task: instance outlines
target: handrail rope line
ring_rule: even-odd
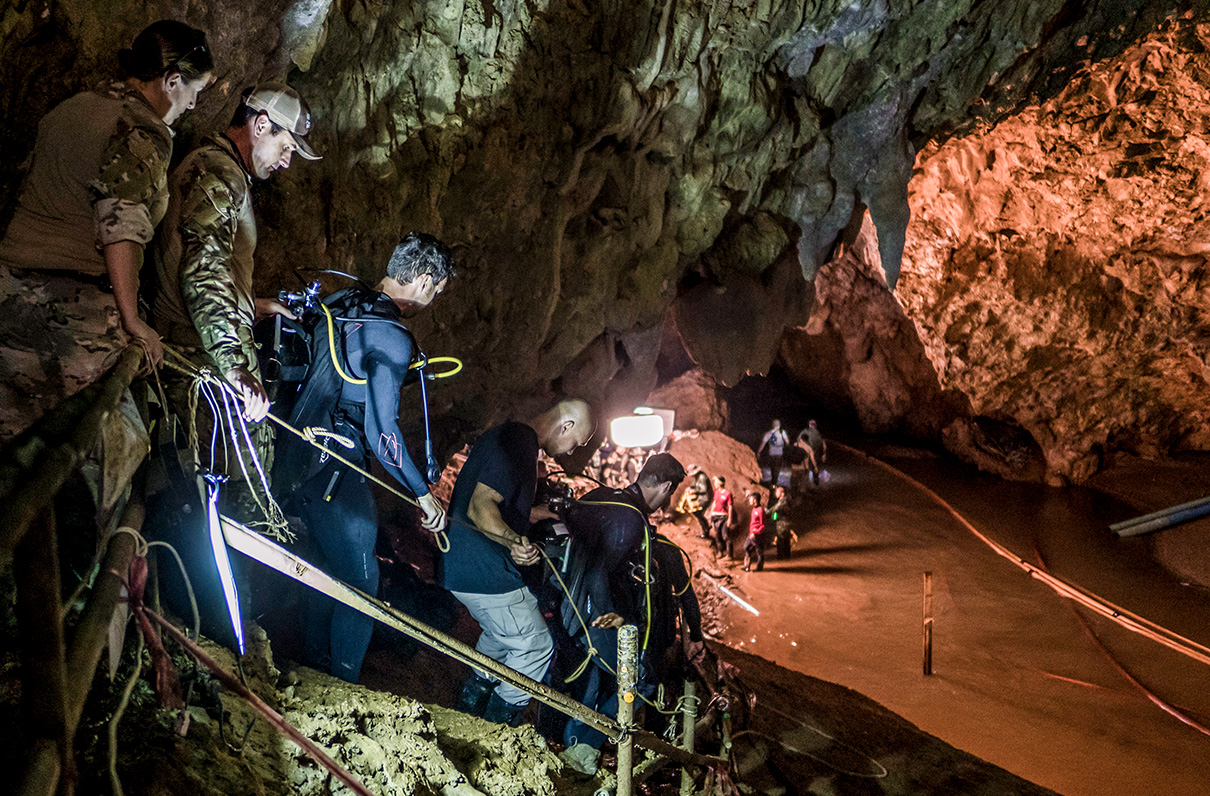
[[[1205,735],[1210,736],[1210,729],[1158,696],[1135,677],[1113,656],[1102,641],[1095,634],[1085,618],[1073,608],[1073,613],[1083,629],[1123,678],[1146,696],[1149,701],[1178,720]],[[1035,546],[1035,551],[1042,566],[1046,567],[1046,560],[1040,549]]]
[[[407,502],[419,507],[417,501],[373,475],[329,448],[325,448],[308,435],[269,412],[266,416],[281,427],[294,434],[310,444],[324,451],[331,457],[370,479]],[[588,640],[588,626],[571,597],[570,592],[554,564],[539,547],[540,553],[555,576],[568,599]],[[577,670],[566,682],[570,682],[579,676],[594,655],[611,674],[615,674],[589,640],[589,654]],[[449,550],[448,538],[443,530],[434,534],[437,539],[438,546],[443,553]],[[459,524],[480,532],[485,533],[473,524],[450,516],[448,521],[452,524]],[[629,508],[641,514],[640,510],[630,504],[620,503],[594,502],[588,504],[615,505]],[[663,713],[671,712],[653,703],[645,696],[638,694],[640,698],[654,709]],[[185,368],[173,365],[165,360],[165,365],[187,375],[196,375]],[[233,388],[212,376],[211,380],[219,384],[224,391],[234,393]],[[166,351],[192,365],[170,346],[164,345]],[[648,612],[650,612],[650,583],[647,583],[648,601]],[[644,516],[645,529],[649,539],[649,530]],[[647,622],[648,634],[651,622]]]
[[[1210,665],[1210,648],[1114,604],[1095,594],[1055,576],[1028,562],[1016,554],[994,541],[978,530],[935,492],[909,475],[874,457],[863,454],[870,461],[912,484],[929,496],[947,511],[973,534],[999,555],[1013,563],[1032,577],[1041,581],[1061,596],[1074,601],[1129,630],[1205,664]]]
[[[320,444],[312,437],[270,412],[266,416],[269,420],[325,453],[332,458],[372,481],[406,502],[420,509],[417,499],[406,494],[335,451]],[[187,363],[188,368],[165,361],[165,366],[192,377],[196,377],[199,371],[195,366],[170,346],[165,344],[164,350]],[[443,530],[433,532],[438,548],[443,552],[448,552],[449,548],[448,538]],[[210,381],[217,384],[226,392],[234,394],[233,388],[211,374]]]

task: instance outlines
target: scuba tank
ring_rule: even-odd
[[[314,428],[333,433],[344,382],[365,383],[350,374],[340,334],[345,323],[389,323],[407,334],[412,343],[413,361],[403,384],[418,380],[421,387],[421,401],[425,432],[425,466],[420,469],[430,484],[440,479],[441,469],[433,452],[427,397],[426,381],[435,377],[425,371],[426,360],[407,327],[395,319],[374,314],[374,306],[383,297],[358,279],[358,286],[341,290],[322,300],[318,281],[309,283],[301,292],[279,291],[279,300],[297,316],[297,321],[275,315],[260,322],[254,329],[262,370],[272,403],[272,411],[298,429]],[[293,435],[280,436],[273,474],[274,485],[289,495],[323,467],[328,456]],[[351,279],[357,278],[338,272],[332,272]],[[333,438],[323,436],[325,446]]]

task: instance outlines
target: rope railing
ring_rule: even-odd
[[[81,390],[51,410],[0,451],[0,560],[8,560],[38,513],[49,506],[71,473],[95,445],[105,421],[118,405],[124,393],[140,370],[143,359],[143,349],[131,346],[125,349],[107,376]]]
[[[115,533],[104,543],[104,556],[69,647],[63,635],[63,603],[58,597],[58,556],[55,547],[51,506],[62,486],[96,444],[104,424],[143,365],[143,350],[133,346],[123,351],[106,375],[49,411],[0,452],[0,559],[13,558],[30,577],[18,585],[18,617],[22,641],[24,713],[33,720],[27,767],[18,785],[18,794],[70,792],[75,775],[71,741],[88,698],[107,637],[108,626],[121,599],[122,578],[137,552],[133,534]],[[389,605],[331,579],[347,591],[348,602],[361,602],[378,620],[452,658],[488,672],[530,694],[534,698],[613,737],[625,737],[679,764],[713,767],[724,762],[719,758],[679,748],[647,730],[621,727],[616,720],[589,709],[569,697],[477,652],[471,647],[394,609]],[[138,531],[143,523],[143,505],[137,497],[129,502],[118,525]],[[23,543],[36,522],[41,530],[36,552]],[[262,535],[248,529],[249,534],[270,544]],[[405,499],[392,485],[382,484]],[[53,592],[56,600],[42,599]]]

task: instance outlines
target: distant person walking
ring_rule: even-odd
[[[730,557],[729,529],[734,523],[734,509],[732,495],[726,487],[725,477],[719,476],[714,479],[714,493],[710,516],[710,521],[713,532],[717,555]]]
[[[789,501],[785,487],[777,486],[774,490],[768,510],[768,519],[772,521],[775,537],[776,555],[779,560],[790,558],[794,541],[796,537],[789,525],[788,513],[789,509]]]
[[[752,563],[755,562],[756,571],[762,571],[764,563],[764,533],[766,525],[765,509],[762,505],[762,496],[760,492],[752,492],[749,496],[749,501],[752,506],[751,510],[748,534],[744,544],[744,571],[750,571]]]
[[[816,420],[812,419],[808,421],[808,426],[799,433],[795,444],[803,450],[806,455],[805,468],[813,485],[818,485],[827,455],[827,444],[818,428]]]
[[[709,478],[699,466],[695,464],[689,467],[688,474],[691,479],[690,484],[684,491],[677,507],[678,512],[691,515],[696,519],[700,527],[699,538],[707,539],[711,538],[709,521],[707,517],[707,511],[711,508],[713,496],[713,489]]]
[[[776,419],[772,423],[772,427],[764,434],[756,454],[759,463],[763,452],[767,452],[767,457],[762,464],[761,475],[762,483],[768,484],[773,482],[777,477],[783,466],[785,450],[790,444],[789,437],[781,427],[781,421]]]

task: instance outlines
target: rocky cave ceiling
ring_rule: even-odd
[[[467,373],[431,395],[447,440],[539,408],[554,394],[580,393],[613,410],[644,399],[657,382],[656,359],[668,324],[697,364],[722,384],[768,370],[776,361],[822,405],[845,407],[866,430],[944,439],[950,448],[1008,476],[1081,481],[1115,450],[1157,456],[1175,449],[1210,449],[1206,420],[1210,311],[1204,292],[1209,91],[1202,5],[1165,0],[664,0],[403,1],[367,0],[7,0],[0,12],[0,183],[8,208],[39,117],[52,105],[116,68],[114,53],[153,18],[176,17],[208,30],[219,67],[217,82],[179,128],[178,155],[203,132],[222,127],[247,83],[286,77],[312,104],[322,162],[298,162],[259,191],[258,282],[265,294],[293,284],[296,266],[328,267],[373,276],[400,235],[414,229],[437,233],[457,250],[462,274],[415,330],[428,351],[466,358]]]

